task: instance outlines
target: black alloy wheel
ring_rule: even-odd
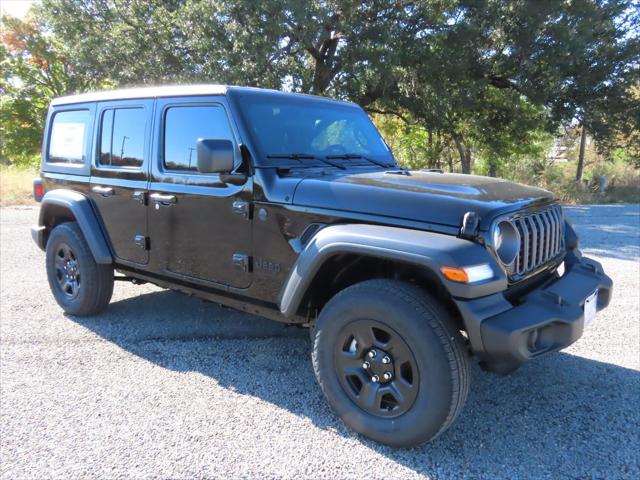
[[[72,299],[77,297],[81,285],[80,272],[77,259],[71,247],[65,243],[60,243],[55,254],[55,261],[56,277],[61,291],[68,297]]]
[[[98,264],[95,259],[78,224],[74,222],[67,222],[54,227],[48,238],[46,248],[46,258],[47,274],[50,288],[57,302],[67,313],[80,316],[96,314],[106,308],[111,298],[113,290],[113,266],[109,264]]]
[[[419,389],[419,375],[415,358],[408,345],[400,335],[388,326],[374,320],[357,320],[345,326],[336,344],[335,359],[336,372],[345,391],[357,406],[366,412],[379,417],[394,417],[404,414],[414,403]]]
[[[333,410],[349,428],[375,441],[397,447],[410,447],[432,440],[447,430],[462,411],[469,389],[468,353],[456,323],[443,303],[418,286],[397,280],[377,279],[364,281],[346,288],[337,294],[323,307],[313,329],[313,349],[312,356],[314,371],[322,392]]]

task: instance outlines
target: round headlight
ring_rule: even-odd
[[[493,247],[501,262],[505,265],[510,265],[515,260],[520,248],[520,242],[519,233],[513,224],[509,221],[503,220],[496,224],[493,229],[492,236],[492,241]]]
[[[495,249],[495,250],[499,250],[502,243],[503,237],[503,232],[500,224],[497,224],[494,229],[493,234],[493,245]]]

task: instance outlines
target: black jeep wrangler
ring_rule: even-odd
[[[112,293],[115,270],[134,283],[149,282],[279,321],[310,327],[313,340],[312,362],[317,379],[331,407],[351,429],[384,444],[407,447],[435,438],[449,427],[463,408],[469,387],[468,358],[472,356],[486,369],[507,374],[528,360],[575,343],[596,312],[609,304],[612,282],[598,263],[581,256],[575,233],[554,196],[546,191],[491,178],[401,168],[365,112],[356,105],[322,98],[257,89],[206,85],[125,90],[57,98],[51,104],[44,135],[41,178],[34,181],[34,194],[42,203],[38,225],[31,230],[34,240],[46,253],[46,267],[51,290],[63,310],[74,315],[93,315],[108,306]]]

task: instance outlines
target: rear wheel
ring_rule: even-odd
[[[58,304],[68,313],[79,316],[95,314],[105,309],[111,298],[113,290],[113,266],[96,263],[88,245],[77,223],[71,222],[61,224],[54,228],[47,241],[46,256],[47,274],[50,288]]]
[[[469,387],[468,363],[460,334],[455,328],[447,312],[438,301],[411,284],[389,280],[371,280],[349,287],[334,297],[323,309],[316,325],[313,349],[314,371],[323,392],[332,408],[351,429],[381,443],[399,447],[410,447],[434,439],[451,425],[463,407]]]

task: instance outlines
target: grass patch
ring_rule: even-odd
[[[640,171],[628,164],[621,162],[603,162],[587,166],[585,170],[585,181],[581,185],[574,181],[575,165],[571,163],[549,165],[537,171],[528,164],[519,165],[509,173],[509,180],[542,188],[554,192],[563,203],[570,204],[636,203],[640,203]],[[40,175],[35,169],[2,166],[0,170],[0,206],[21,205],[34,205],[32,180]],[[605,193],[599,191],[599,179],[603,174],[608,179]]]
[[[0,167],[0,206],[19,205],[34,205],[32,180],[40,175],[37,171],[30,169],[23,169],[11,167]]]
[[[596,161],[588,163],[585,167],[583,181],[579,183],[575,181],[575,174],[576,166],[575,162],[567,162],[551,163],[532,160],[517,163],[507,172],[502,172],[503,178],[523,184],[534,186],[553,192],[563,204],[598,204],[621,203],[640,203],[640,170],[623,161]],[[604,192],[600,190],[600,178],[606,179]]]

